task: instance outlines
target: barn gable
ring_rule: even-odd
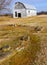
[[[20,2],[16,2],[15,5],[15,9],[26,9],[25,5],[24,4]]]

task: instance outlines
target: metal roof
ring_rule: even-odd
[[[25,7],[28,9],[32,9],[36,10],[35,6],[27,4],[24,3]]]
[[[21,9],[19,8],[23,8],[35,10],[37,9],[32,5],[27,4],[19,2],[16,2],[15,4],[15,8],[19,9],[18,8]],[[20,4],[20,5],[19,6],[19,4]],[[17,6],[18,6],[19,7],[17,7]]]

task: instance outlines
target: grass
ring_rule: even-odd
[[[10,17],[8,16],[0,16],[0,22],[5,21],[9,21],[10,19]]]
[[[11,57],[9,57],[8,59],[6,58],[6,60],[1,63],[1,65],[6,65],[6,64],[9,64],[9,65],[15,65],[16,64],[16,65],[19,65],[20,64],[20,65],[27,64],[28,61],[28,64],[30,64],[30,62],[33,62],[34,59],[34,60],[38,51],[40,51],[40,37],[38,35],[33,35],[33,33],[32,32],[31,29],[29,27],[22,27],[20,26],[20,27],[14,27],[14,29],[13,28],[11,29],[11,27],[8,26],[8,27],[6,26],[6,27],[2,27],[2,29],[0,29],[0,30],[5,31],[5,33],[3,32],[1,33],[0,36],[2,36],[2,39],[9,39],[9,40],[4,40],[0,42],[0,47],[6,46],[5,45],[9,45],[13,50],[12,52],[14,51],[15,52],[15,55],[11,56]],[[29,41],[27,40],[28,41],[20,40],[21,36],[26,36],[26,35],[30,37],[30,40]],[[23,44],[23,46],[25,46],[25,49],[24,50],[22,50],[20,52],[18,52],[16,50],[17,47],[19,47],[19,46],[22,47],[22,44]],[[6,36],[6,38],[4,36]],[[23,43],[23,41],[25,42]],[[23,62],[21,62],[22,60]],[[30,58],[30,61],[29,61]],[[1,34],[3,34],[1,35]],[[7,34],[5,35],[5,34]],[[35,52],[33,53],[33,52]],[[19,59],[21,59],[19,60]],[[10,31],[10,32],[9,32]],[[14,31],[14,32],[13,31]],[[0,37],[1,38],[1,37]]]
[[[0,28],[0,47],[2,47],[6,45],[9,45],[13,50],[11,51],[15,53],[10,54],[10,57],[8,54],[9,58],[5,57],[5,60],[2,62],[0,62],[0,65],[35,65],[33,64],[36,58],[37,52],[40,52],[41,48],[40,46],[41,42],[41,37],[44,36],[42,37],[46,36],[43,34],[47,34],[47,24],[46,19],[47,21],[47,16],[43,15],[39,15],[41,16],[37,16],[26,18],[19,18],[15,19],[10,17],[0,17],[0,25],[1,23]],[[40,26],[44,27],[43,31],[40,31],[39,33],[34,30],[34,29],[36,26]],[[22,48],[22,46],[26,47],[22,50],[18,52],[16,49],[18,47]],[[22,35],[24,38],[25,36],[29,37],[29,41],[27,37],[27,40],[24,39],[23,41],[23,39],[21,40]],[[2,38],[2,42],[1,40]],[[12,25],[13,24],[15,25]],[[16,25],[18,26],[15,26]]]
[[[39,36],[33,35],[33,34],[30,35],[29,33],[30,39],[29,42],[27,42],[28,46],[25,47],[25,49],[20,51],[20,52],[18,52],[17,51],[15,52],[16,54],[9,58],[10,58],[5,60],[4,62],[1,63],[1,65],[3,64],[3,65],[9,64],[9,65],[15,65],[16,64],[16,65],[29,65],[29,64],[32,64],[36,57],[37,52],[40,51],[40,39]],[[13,41],[12,40],[8,42],[8,41],[3,43],[3,44],[7,44],[10,45],[15,50],[14,48],[17,44],[16,44],[19,41],[19,38],[17,40],[15,39],[15,41],[13,40]],[[24,44],[26,44],[26,42]],[[16,41],[17,41],[17,42]],[[22,44],[22,43],[21,43]]]
[[[35,25],[46,26],[47,24],[47,15],[42,15],[38,16],[28,17],[30,18],[26,17],[28,18],[16,18],[16,19],[9,17],[0,17],[0,24],[12,24],[21,25],[25,24],[23,25],[30,25],[37,26]]]
[[[13,37],[24,34],[27,34],[24,32],[28,32],[26,33],[30,32],[28,31],[35,32],[32,28],[31,30],[31,27],[27,27],[17,26],[16,27],[10,26],[1,26],[0,31],[0,39],[1,37],[3,38],[7,38],[11,37],[9,38]]]

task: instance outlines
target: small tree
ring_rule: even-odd
[[[9,6],[12,0],[0,0],[0,12],[3,10],[11,11],[10,10]]]

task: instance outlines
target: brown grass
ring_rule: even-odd
[[[46,36],[43,34],[47,34],[47,16],[45,15],[42,16],[41,14],[40,16],[36,16],[27,18],[18,18],[16,19],[8,17],[0,17],[0,39],[2,39],[2,41],[0,43],[0,47],[7,45],[10,45],[13,50],[12,51],[12,55],[11,53],[9,57],[9,54],[8,57],[5,57],[5,60],[1,62],[0,61],[0,65],[33,65],[34,61],[36,58],[37,51],[38,53],[41,49],[40,47],[41,41],[41,36]],[[44,27],[43,31],[39,32],[39,33],[34,30],[35,25],[36,26],[40,26]],[[20,40],[21,36],[26,36],[26,35],[30,37],[30,39],[25,41],[26,40]],[[21,46],[19,47],[22,48],[22,44],[25,44],[23,45],[25,48],[19,52],[16,50],[16,46],[17,47]],[[13,24],[15,25],[10,25]],[[10,40],[5,40],[8,39]],[[15,26],[16,25],[18,26]],[[27,46],[24,46],[25,45]]]

